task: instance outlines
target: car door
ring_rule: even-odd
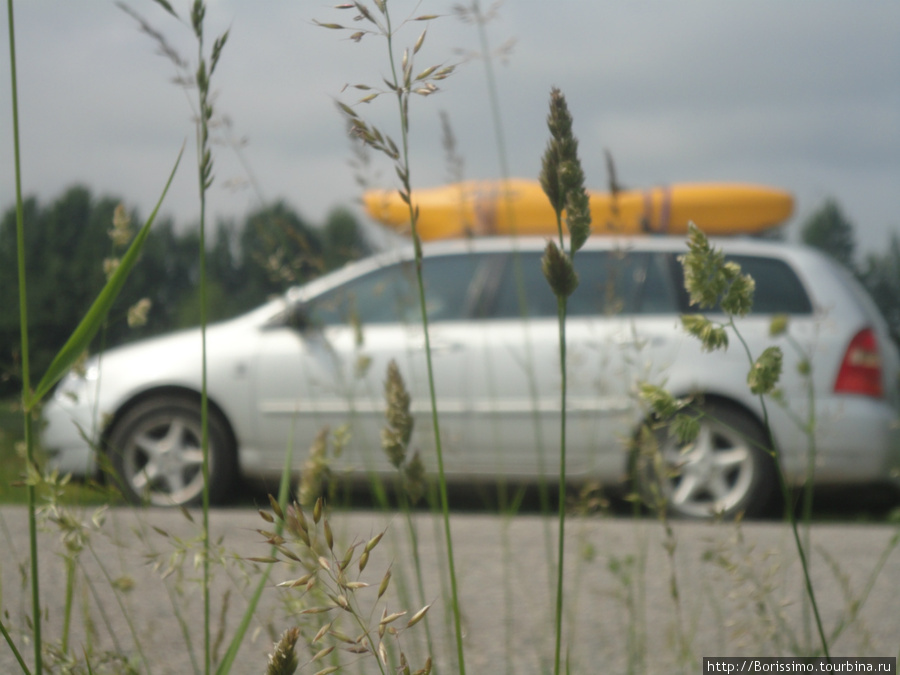
[[[394,472],[381,448],[380,431],[385,425],[384,383],[389,362],[396,361],[411,396],[416,423],[411,445],[421,450],[427,468],[433,469],[434,436],[431,421],[425,342],[414,262],[402,260],[363,274],[310,300],[299,309],[304,318],[303,327],[277,326],[264,331],[259,354],[257,402],[262,446],[272,469],[291,441],[298,449],[296,463],[301,463],[312,440],[323,427],[348,429],[351,441],[332,462],[341,471]],[[478,295],[480,256],[461,254],[426,258],[423,269],[435,384],[445,450],[457,456],[467,440],[469,377],[467,342],[471,328],[469,317]]]
[[[636,413],[635,384],[638,380],[656,381],[678,352],[677,301],[663,258],[649,252],[585,250],[576,254],[575,265],[581,282],[569,300],[566,330],[567,352],[567,474],[616,478],[625,466],[625,442],[631,433]],[[552,475],[559,472],[560,404],[559,332],[556,300],[543,276],[538,251],[510,255],[485,322],[486,341],[473,369],[490,379],[495,396],[477,426],[480,452],[494,457],[496,470],[508,476]]]

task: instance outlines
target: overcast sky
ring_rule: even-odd
[[[511,175],[535,178],[547,137],[545,120],[550,87],[560,86],[569,101],[589,186],[602,189],[606,183],[603,149],[613,152],[620,182],[631,187],[698,181],[756,182],[789,189],[797,198],[790,233],[829,196],[837,199],[854,225],[862,249],[876,251],[900,225],[900,4],[894,0],[627,1],[508,0],[486,28],[491,48],[516,40],[508,59],[493,58]],[[349,165],[351,150],[334,100],[352,103],[359,94],[341,90],[346,83],[378,85],[388,70],[385,41],[370,36],[356,44],[344,33],[314,26],[313,19],[359,26],[351,13],[314,0],[212,0],[207,13],[207,48],[225,28],[231,32],[213,80],[217,113],[230,119],[234,143],[215,146],[216,178],[208,206],[214,217],[239,221],[262,200],[283,199],[311,223],[320,223],[334,206],[354,204],[360,193]],[[78,182],[100,195],[114,195],[148,215],[185,138],[194,157],[190,95],[170,82],[176,71],[127,13],[104,0],[26,1],[15,4],[24,193],[48,201]],[[441,144],[440,110],[449,115],[468,178],[495,178],[501,175],[482,60],[469,60],[442,84],[441,93],[412,101],[413,186],[424,187],[446,182],[448,172]],[[451,14],[454,2],[389,0],[395,25],[412,12],[447,14],[431,23],[417,65],[456,63],[480,49],[478,31]],[[5,211],[14,201],[7,23],[4,11],[0,123],[0,209]],[[191,31],[148,0],[126,0],[195,65],[197,48]],[[196,223],[199,213],[194,166],[184,161],[163,210],[180,224]],[[358,109],[398,139],[393,100],[386,96]],[[395,35],[397,46],[412,45],[425,25],[414,22]],[[395,185],[392,166],[373,157],[383,185]],[[188,16],[189,0],[171,0],[178,13]],[[262,195],[246,186],[252,175]]]

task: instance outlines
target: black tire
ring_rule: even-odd
[[[690,519],[733,518],[742,513],[749,518],[767,515],[778,487],[775,463],[768,451],[768,436],[764,429],[752,416],[735,406],[720,402],[710,402],[694,407],[689,413],[697,418],[701,429],[698,436],[688,444],[681,444],[669,424],[658,428],[638,445],[634,468],[640,494],[651,509],[663,506],[671,516]]]
[[[115,424],[107,438],[107,450],[122,491],[130,501],[163,506],[187,506],[201,504],[203,491],[201,436],[201,417],[199,401],[184,395],[154,397],[141,402],[126,412]],[[210,408],[208,417],[210,502],[222,503],[231,495],[236,479],[236,450],[223,418]]]

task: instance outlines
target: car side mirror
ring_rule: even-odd
[[[309,314],[307,304],[298,302],[290,305],[285,314],[285,325],[298,331],[303,332],[309,328],[311,324],[311,320]]]

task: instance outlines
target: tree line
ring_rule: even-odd
[[[828,199],[803,222],[800,235],[803,242],[825,252],[856,276],[868,292],[886,319],[894,341],[900,344],[900,236],[896,231],[892,234],[888,243],[882,250],[865,254],[861,259],[857,257],[857,245],[854,226],[835,199]]]
[[[25,261],[28,278],[28,312],[31,340],[29,350],[33,371],[41,374],[88,309],[106,280],[106,274],[127,246],[128,232],[134,232],[143,223],[137,212],[123,212],[118,199],[106,196],[94,197],[88,188],[76,185],[48,204],[31,197],[24,201]],[[207,240],[208,315],[211,322],[237,315],[294,286],[371,252],[371,248],[351,210],[336,207],[320,226],[312,226],[282,201],[251,212],[241,223],[219,222]],[[97,349],[199,324],[199,231],[177,227],[170,218],[155,222],[142,253],[93,348]],[[0,308],[0,397],[20,390],[20,343],[15,208],[9,208],[0,222],[0,287],[3,299]],[[129,321],[129,309],[144,299],[150,300],[147,322]]]

